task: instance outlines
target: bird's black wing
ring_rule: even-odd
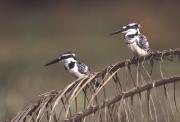
[[[149,50],[149,44],[147,40],[146,36],[145,36],[141,34],[140,36],[139,34],[139,40],[138,38],[137,45],[141,48],[147,50]]]
[[[78,61],[77,63],[78,71],[83,74],[88,74],[89,72],[89,67],[85,64]]]

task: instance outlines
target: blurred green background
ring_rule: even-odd
[[[53,65],[45,68],[43,65],[60,54],[67,51],[74,51],[79,59],[87,64],[89,64],[92,70],[97,71],[102,69],[107,65],[114,63],[117,61],[131,56],[128,51],[126,46],[123,41],[123,36],[117,36],[111,37],[107,34],[121,26],[130,22],[136,22],[141,24],[142,28],[142,32],[146,35],[149,40],[150,45],[153,50],[160,50],[180,47],[180,6],[179,2],[173,1],[154,0],[135,1],[118,0],[114,1],[77,0],[71,1],[69,0],[65,2],[52,0],[2,0],[0,3],[0,121],[13,116],[30,101],[38,95],[44,92],[55,89],[59,90],[75,79],[65,71],[62,64]],[[180,73],[179,64],[178,64],[173,68]]]

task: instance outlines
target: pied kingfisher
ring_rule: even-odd
[[[81,62],[77,60],[75,53],[71,52],[68,52],[64,53],[60,55],[58,56],[60,57],[58,57],[46,64],[44,65],[47,66],[55,63],[62,62],[64,65],[65,70],[68,70],[69,72],[70,73],[77,78],[81,78],[91,74],[91,72],[89,68],[86,64],[82,63]],[[97,86],[98,88],[99,84],[96,79],[93,81],[92,81],[94,84],[96,88]]]
[[[133,54],[135,59],[139,58],[140,57],[150,55],[148,54],[152,53],[151,49],[149,48],[149,44],[147,40],[146,36],[144,36],[144,35],[140,33],[140,26],[141,28],[140,24],[134,23],[128,23],[130,24],[126,25],[112,33],[110,33],[110,35],[114,35],[120,33],[124,33],[125,35],[124,39],[126,44],[128,45],[128,47]]]

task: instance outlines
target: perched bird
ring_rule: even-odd
[[[152,52],[149,46],[149,44],[147,40],[146,36],[144,36],[144,35],[140,33],[140,26],[141,28],[140,24],[134,23],[128,23],[130,24],[126,25],[119,29],[114,32],[110,33],[110,35],[114,35],[120,33],[121,33],[125,34],[124,38],[125,42],[130,50],[133,54],[135,59],[139,58],[140,57],[149,55]]]
[[[75,53],[71,52],[68,52],[64,53],[60,55],[58,56],[60,57],[58,57],[46,64],[44,65],[47,66],[60,62],[62,62],[64,65],[65,70],[68,70],[69,74],[70,73],[77,78],[81,78],[91,74],[91,72],[89,68],[86,64],[82,63],[81,62],[77,60]],[[96,79],[92,82],[94,83],[96,87],[100,85],[99,84]]]

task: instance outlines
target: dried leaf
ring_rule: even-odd
[[[105,118],[107,122],[108,121],[119,121],[123,118],[120,114],[124,112],[125,114],[126,121],[136,121],[135,111],[128,106],[131,104],[131,107],[136,106],[137,103],[136,98],[138,98],[140,106],[140,112],[139,116],[141,121],[145,121],[147,116],[156,121],[159,119],[157,114],[158,108],[156,103],[161,97],[154,98],[153,95],[157,95],[152,92],[150,94],[150,90],[153,89],[158,90],[160,86],[164,87],[164,93],[167,100],[167,104],[171,106],[171,110],[167,110],[169,118],[171,117],[171,112],[174,118],[175,116],[172,110],[172,103],[169,99],[173,98],[168,95],[168,90],[170,90],[166,88],[166,85],[174,83],[174,92],[173,96],[175,107],[178,112],[178,103],[176,100],[176,93],[175,82],[180,81],[180,76],[176,76],[167,78],[164,78],[162,72],[162,62],[169,60],[173,62],[174,56],[178,56],[180,61],[180,49],[174,50],[167,50],[154,52],[150,56],[138,58],[138,63],[128,59],[118,62],[112,65],[108,66],[103,70],[94,74],[86,79],[78,79],[74,81],[62,90],[60,91],[51,91],[41,95],[39,101],[33,102],[11,120],[12,122],[27,121],[42,121],[46,119],[51,122],[62,121],[67,117],[67,121],[76,121],[80,120],[85,122],[89,115],[91,115],[92,121],[98,121],[102,122]],[[156,59],[160,59],[161,63],[159,63],[160,69],[157,74],[161,74],[162,79],[158,80],[154,80],[153,76],[149,74],[146,68],[143,64],[147,61],[150,61],[151,69],[150,74],[152,74],[155,62]],[[148,106],[148,115],[144,113],[144,104],[143,91],[147,91],[147,95],[146,102]],[[94,88],[91,86],[92,82],[96,77],[101,84],[98,88]],[[137,63],[138,68],[134,69],[130,66]],[[128,84],[130,79],[133,81],[134,86]],[[135,74],[132,74],[137,70],[137,76],[135,81]],[[84,107],[79,107],[79,105],[84,103]],[[139,72],[138,67],[144,68]],[[110,86],[108,85],[112,85],[111,89],[106,89]],[[131,101],[126,101],[129,97]],[[75,106],[71,104],[75,102]],[[72,105],[75,109],[71,109]],[[113,78],[114,82],[111,82]],[[82,101],[79,103],[79,99]],[[135,82],[139,84],[136,85]],[[127,77],[124,75],[127,74]],[[79,109],[82,108],[82,110]]]

